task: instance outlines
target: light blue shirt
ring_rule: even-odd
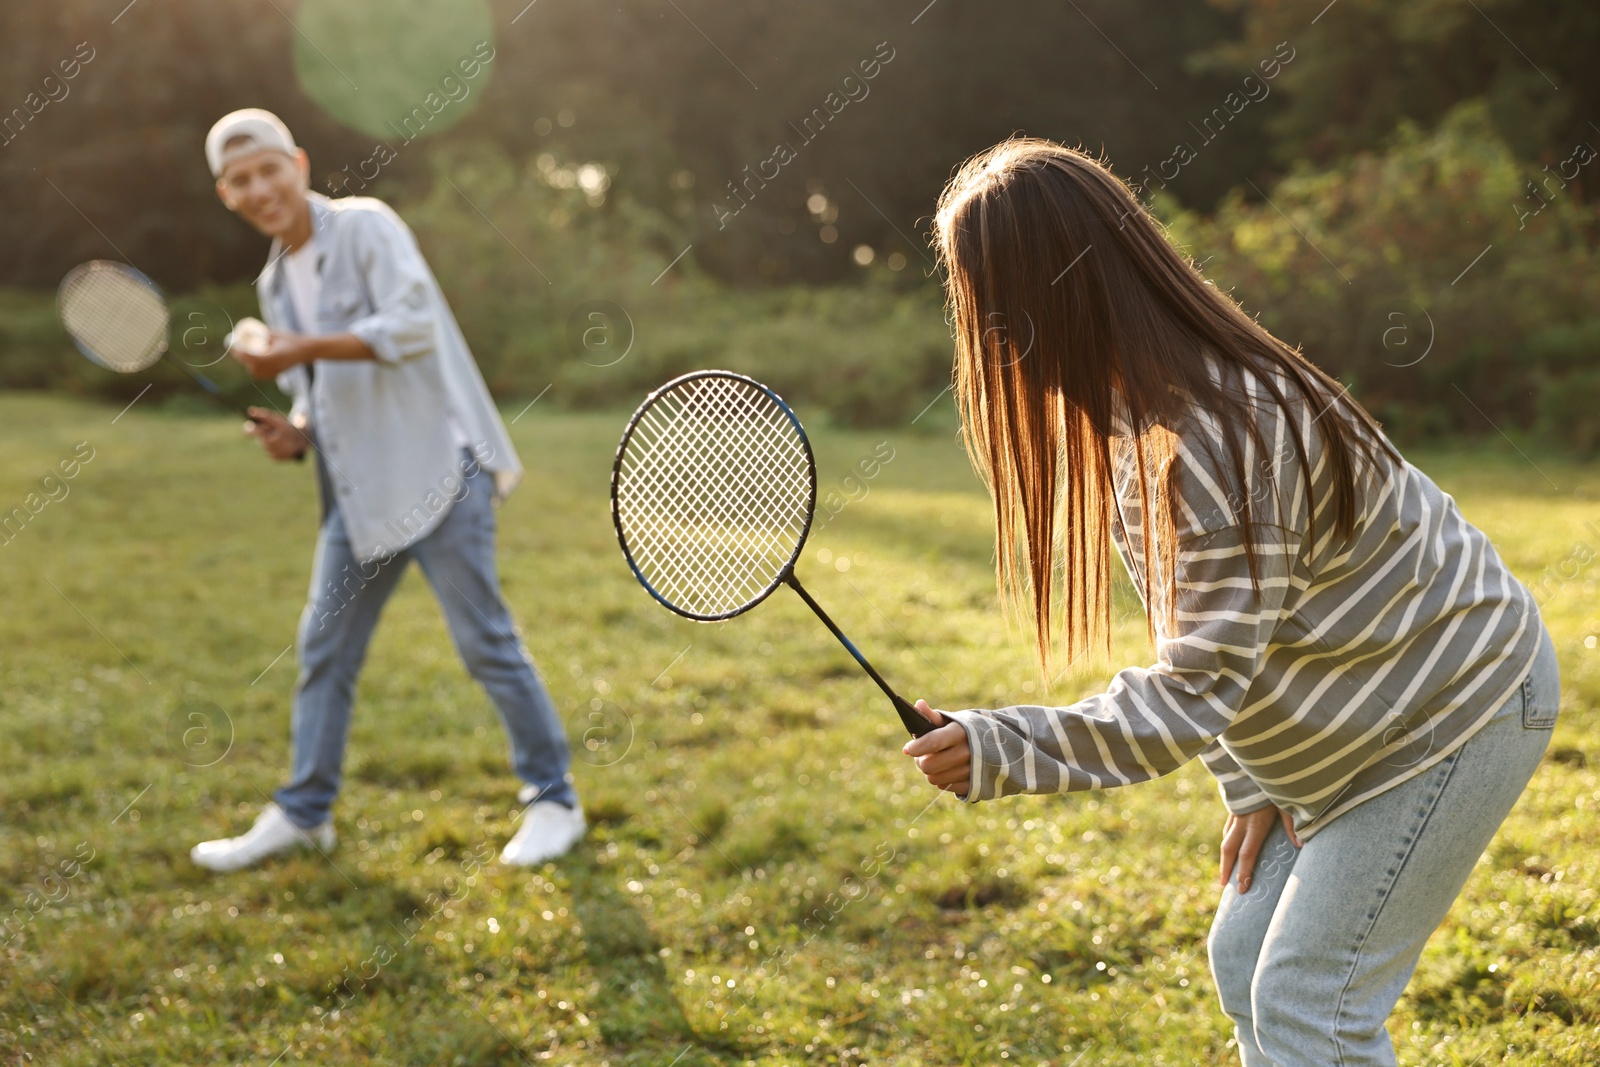
[[[277,383],[294,400],[290,418],[313,433],[331,498],[326,504],[339,509],[356,555],[363,561],[393,555],[432,531],[464,491],[460,445],[451,421],[464,432],[475,461],[493,475],[496,501],[502,500],[519,484],[523,468],[457,323],[409,228],[386,203],[367,197],[330,198],[308,193],[320,284],[316,323],[300,323],[289,294],[277,239],[256,285],[263,318],[270,327],[315,335],[354,333],[376,354],[376,361],[318,361],[313,377],[300,365],[278,376]]]

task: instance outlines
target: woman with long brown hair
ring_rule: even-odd
[[[1218,779],[1227,814],[1221,851],[1222,896],[1208,942],[1213,976],[1246,1065],[1394,1064],[1385,1023],[1422,950],[1540,761],[1556,717],[1560,684],[1553,646],[1532,597],[1445,493],[1402,457],[1348,391],[1207,282],[1125,184],[1095,158],[1045,140],[1012,139],[966,162],[941,196],[935,227],[956,338],[955,384],[967,448],[993,494],[1001,593],[1030,612],[1041,662],[1051,659],[1059,612],[1067,657],[1109,651],[1111,542],[1122,559],[1147,609],[1156,663],[1120,671],[1107,690],[1066,707],[1025,706],[924,713],[938,728],[904,747],[930,782],[973,803],[1022,792],[1049,793],[1121,786],[1167,774],[1198,755]]]

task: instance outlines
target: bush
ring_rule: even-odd
[[[562,164],[546,154],[520,167],[488,146],[454,159],[422,202],[400,208],[418,234],[494,392],[533,397],[548,388],[551,401],[572,406],[625,406],[674,375],[711,366],[746,372],[766,382],[792,402],[817,404],[842,423],[861,425],[908,420],[949,381],[952,348],[936,289],[917,278],[909,289],[886,270],[866,272],[859,284],[846,287],[743,290],[718,284],[697,271],[686,237],[666,218],[627,199],[608,199],[609,177],[597,164]]]
[[[1593,448],[1597,433],[1572,417],[1585,410],[1575,396],[1594,396],[1591,370],[1600,354],[1600,282],[1595,254],[1600,215],[1549,172],[1526,172],[1498,138],[1481,103],[1460,106],[1430,135],[1403,124],[1383,153],[1358,155],[1322,172],[1301,165],[1268,192],[1269,204],[1232,194],[1209,219],[1158,202],[1158,211],[1217,284],[1226,287],[1278,335],[1339,377],[1400,438],[1536,427],[1565,444]],[[1542,178],[1543,210],[1528,190]],[[1576,170],[1600,172],[1600,161],[1576,166]]]
[[[0,386],[11,389],[45,388],[62,384],[64,357],[71,347],[56,320],[54,305],[40,294],[19,290],[0,290]]]
[[[1259,202],[1235,192],[1207,219],[1158,196],[1154,208],[1213,279],[1260,313],[1262,323],[1340,377],[1399,440],[1524,429],[1587,452],[1600,449],[1600,271],[1596,270],[1597,211],[1547,171],[1527,173],[1495,135],[1482,105],[1463,105],[1430,134],[1402,125],[1383,153],[1358,155],[1324,171],[1298,166]],[[793,401],[855,426],[910,421],[949,381],[952,346],[936,287],[915,271],[864,270],[851,286],[736,289],[699,273],[687,234],[674,220],[613,192],[606,168],[540,155],[519,164],[496,147],[479,144],[434,157],[435,178],[426,196],[396,205],[417,234],[495,395],[508,402],[546,395],[555,406],[626,407],[674,374],[714,366],[751,373]],[[198,404],[176,367],[122,379],[71,355],[48,294],[0,291],[0,387],[57,387],[126,401],[149,382]],[[173,350],[198,367],[212,362],[230,319],[257,312],[249,285],[239,284],[174,300]],[[260,395],[235,367],[208,370],[241,397]],[[1593,159],[1578,165],[1580,179],[1600,167]]]
[[[687,239],[667,217],[610,192],[610,175],[597,164],[563,164],[547,153],[520,164],[485,144],[435,158],[436,178],[428,195],[396,207],[417,235],[494,394],[509,403],[547,394],[550,405],[623,408],[675,374],[713,366],[747,372],[771,385],[793,403],[818,406],[834,419],[854,426],[913,419],[949,380],[951,345],[936,289],[920,277],[903,280],[886,270],[867,271],[852,287],[735,290],[698,273]],[[55,318],[50,293],[0,291],[0,387],[62,388],[126,403],[152,382],[158,386],[147,399],[200,409],[206,405],[175,367],[159,366],[147,374],[125,377],[105,372],[76,356]],[[220,339],[238,316],[259,314],[251,285],[242,283],[187,295],[173,301],[172,350],[246,401],[275,395],[269,384],[259,393],[238,367],[220,359]]]
[[[79,355],[56,317],[54,293],[15,289],[0,289],[0,389],[54,389],[126,403],[148,390],[144,403],[174,401],[183,408],[211,409],[209,402],[195,392],[181,368],[169,364],[178,360],[213,379],[241,404],[263,403],[278,396],[270,384],[258,391],[241,369],[223,358],[222,340],[237,318],[259,314],[252,286],[245,282],[223,287],[207,287],[192,293],[169,297],[171,317],[168,357],[145,373],[124,376],[102,369]]]

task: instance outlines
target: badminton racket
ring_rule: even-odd
[[[611,482],[612,515],[621,549],[635,577],[658,602],[680,615],[699,621],[721,621],[751,610],[782,584],[794,590],[887,696],[910,734],[919,736],[935,728],[888,684],[801,584],[793,571],[812,524],[817,493],[814,456],[799,418],[775,392],[751,378],[727,371],[708,370],[680,376],[649,395],[630,419],[618,447]]]
[[[122,375],[145,372],[170,353],[168,347],[170,316],[167,303],[158,286],[143,273],[121,262],[97,260],[75,266],[63,279],[58,289],[57,306],[59,318],[80,353],[98,366]],[[226,396],[214,382],[179,359],[169,359],[215,400],[254,422],[260,421]]]

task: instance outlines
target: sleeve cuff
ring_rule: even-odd
[[[374,354],[380,362],[393,364],[398,362],[403,358],[399,346],[391,336],[372,317],[353,322],[348,328],[348,332],[358,337]]]
[[[970,710],[944,712],[945,717],[961,725],[966,735],[970,753],[969,774],[969,792],[965,795],[956,794],[964,804],[975,804],[985,798],[986,772],[987,768],[982,758],[983,751],[979,733],[981,713]]]
[[[1248,814],[1272,804],[1271,798],[1261,790],[1242,772],[1238,772],[1236,777],[1225,783],[1219,780],[1219,791],[1224,804],[1230,813],[1238,815]]]

